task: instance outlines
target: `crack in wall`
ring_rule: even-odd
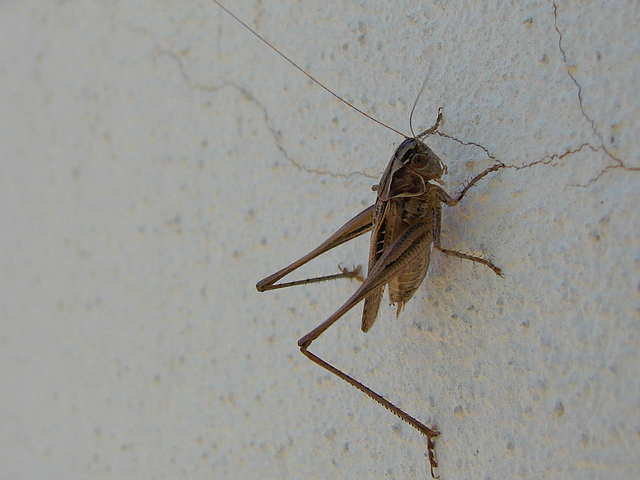
[[[511,166],[508,168],[514,168],[515,170],[519,170],[541,164],[554,166],[558,166],[560,164],[554,162],[554,160],[560,160],[566,157],[579,152],[586,148],[590,149],[591,151],[596,152],[602,149],[595,147],[588,143],[584,143],[577,147],[578,148],[569,149],[562,153],[556,153],[544,156],[540,159],[525,165],[519,166]]]
[[[609,151],[605,144],[603,136],[598,130],[594,121],[585,110],[583,96],[583,88],[578,81],[576,77],[571,71],[567,58],[567,54],[563,44],[564,37],[558,25],[558,7],[555,0],[553,0],[554,29],[558,35],[558,48],[560,52],[569,77],[576,87],[579,106],[582,115],[590,125],[594,134],[599,140],[600,145],[597,147],[587,144],[583,144],[576,150],[569,150],[557,158],[561,158],[567,155],[581,150],[584,146],[588,146],[592,151],[602,151],[617,164],[615,165],[607,165],[599,174],[584,185],[573,185],[585,187],[596,181],[607,171],[611,169],[620,168],[630,171],[639,171],[640,169],[632,167],[627,167],[622,160]],[[537,164],[542,162],[533,162]]]
[[[589,124],[594,134],[599,140],[599,145],[595,146],[588,142],[585,142],[575,148],[570,148],[563,152],[546,155],[540,159],[524,165],[519,166],[513,165],[507,165],[500,160],[485,147],[479,143],[463,141],[453,136],[439,132],[437,134],[463,145],[471,145],[483,150],[487,157],[493,160],[499,165],[499,169],[504,168],[512,168],[516,170],[520,170],[538,165],[542,165],[559,166],[556,160],[560,160],[577,153],[587,148],[594,152],[602,151],[616,164],[608,165],[601,170],[595,177],[591,179],[585,184],[572,184],[569,186],[581,187],[585,187],[595,182],[608,171],[614,169],[622,168],[628,171],[640,171],[640,169],[626,166],[623,161],[608,150],[604,142],[603,136],[596,127],[595,122],[585,111],[583,96],[583,88],[573,74],[568,63],[567,56],[563,43],[563,35],[558,25],[558,7],[554,0],[552,0],[554,20],[554,28],[558,35],[558,46],[569,77],[576,87],[579,107],[581,114]]]
[[[481,149],[487,156],[489,158],[496,162],[501,168],[508,167],[494,155],[490,153],[490,152],[487,148],[480,144],[475,142],[466,142],[459,139],[453,136],[439,132],[435,132],[440,136],[451,140],[465,146],[474,146]]]
[[[631,171],[636,171],[640,169],[626,166],[622,160],[615,155],[606,147],[602,133],[598,131],[595,121],[586,111],[584,104],[584,89],[572,72],[567,57],[567,52],[563,43],[567,43],[558,24],[559,15],[556,0],[552,0],[554,20],[553,24],[558,37],[558,48],[568,76],[576,87],[578,103],[581,114],[591,127],[592,131],[599,141],[597,147],[586,141],[575,148],[570,148],[563,152],[550,154],[525,165],[518,166],[506,164],[500,160],[485,147],[479,143],[461,140],[451,135],[439,132],[436,134],[465,146],[474,146],[480,149],[501,168],[512,168],[519,170],[539,165],[558,166],[557,161],[579,152],[586,148],[594,152],[602,151],[616,164],[604,166],[600,173],[583,185],[571,185],[585,187],[596,181],[609,170],[620,168]],[[235,90],[245,99],[257,107],[262,113],[263,120],[274,141],[276,147],[290,164],[307,173],[347,179],[353,176],[359,176],[375,180],[379,177],[358,171],[345,174],[323,169],[311,168],[296,160],[289,153],[284,144],[281,132],[275,127],[266,107],[246,88],[226,79],[218,86],[204,84],[194,81],[188,73],[181,57],[174,52],[162,50],[159,54],[169,56],[177,63],[181,74],[189,88],[208,93],[214,93],[230,87]]]
[[[346,174],[338,173],[327,170],[313,169],[306,166],[297,161],[291,156],[283,145],[281,132],[277,130],[270,118],[267,108],[247,89],[231,81],[227,80],[218,85],[209,85],[194,81],[187,72],[184,63],[179,55],[174,52],[165,50],[159,50],[160,55],[167,56],[174,60],[178,66],[180,73],[188,87],[191,89],[208,93],[216,93],[227,88],[235,89],[239,93],[248,101],[256,106],[262,111],[264,123],[274,140],[275,145],[287,161],[295,167],[305,172],[320,175],[325,175],[336,178],[343,178],[347,179],[353,176],[361,176],[365,178],[377,180],[379,175],[375,176],[363,172],[357,171]],[[466,146],[474,146],[482,150],[489,158],[493,160],[502,168],[509,168],[485,147],[479,143],[473,142],[466,142],[448,134],[440,132],[435,132],[440,136],[451,140]]]
[[[332,172],[334,171],[310,168],[295,160],[287,151],[282,141],[282,134],[273,124],[270,118],[267,108],[247,89],[231,81],[227,80],[218,85],[209,85],[194,81],[187,72],[184,63],[179,55],[172,51],[161,50],[158,54],[172,58],[177,63],[181,75],[190,89],[201,91],[207,93],[216,93],[227,88],[231,88],[237,91],[247,101],[253,104],[261,111],[265,126],[271,134],[276,147],[282,154],[287,161],[295,167],[305,172],[320,175],[348,179],[355,176],[360,176],[371,179],[376,179],[379,177],[356,171],[347,174]]]
[[[247,89],[227,79],[218,85],[209,85],[194,81],[188,73],[180,55],[172,51],[160,50],[159,55],[167,56],[175,61],[178,66],[180,74],[190,89],[212,94],[217,93],[228,88],[234,89],[248,101],[256,106],[262,113],[263,120],[273,139],[276,147],[290,164],[299,169],[310,174],[325,175],[336,178],[348,178],[352,176],[360,176],[376,180],[380,177],[371,175],[361,172],[353,172],[349,174],[341,174],[326,170],[312,169],[298,162],[291,156],[283,145],[281,132],[273,125],[266,107]],[[583,143],[579,148],[559,154],[548,155],[527,165],[519,166],[507,165],[501,161],[484,146],[476,142],[461,140],[451,135],[440,132],[435,133],[440,136],[465,146],[473,146],[482,150],[486,156],[497,163],[500,168],[514,168],[518,170],[541,164],[556,165],[550,162],[554,159],[560,159],[571,153],[576,153],[587,145],[594,151],[594,147]]]

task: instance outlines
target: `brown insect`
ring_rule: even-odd
[[[398,315],[420,286],[428,271],[432,247],[446,254],[473,261],[487,266],[500,276],[502,271],[489,260],[441,247],[441,229],[442,205],[455,206],[473,185],[488,174],[499,169],[502,165],[495,165],[485,170],[472,179],[456,197],[451,197],[439,184],[447,169],[441,159],[421,140],[437,131],[442,119],[442,109],[439,109],[436,122],[432,127],[416,135],[408,137],[364,113],[329,90],[290,60],[217,1],[213,0],[219,6],[301,72],[341,101],[376,122],[404,136],[404,140],[393,154],[378,184],[373,187],[377,194],[376,202],[351,219],[315,249],[286,267],[258,282],[256,286],[259,292],[344,277],[358,278],[363,281],[352,296],[327,319],[298,341],[301,352],[312,361],[355,387],[388,409],[427,437],[431,474],[435,478],[433,470],[438,465],[435,459],[433,438],[441,433],[420,422],[363,384],[309,351],[309,347],[320,335],[357,304],[364,300],[361,328],[363,332],[369,331],[376,320],[385,286],[388,286],[391,303],[397,306]],[[371,235],[367,276],[363,279],[358,268],[351,271],[344,269],[339,274],[289,282],[277,283],[282,278],[316,257],[369,231]],[[417,98],[410,115],[410,123],[417,102]]]

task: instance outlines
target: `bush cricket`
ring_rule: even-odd
[[[278,50],[255,31],[216,0],[212,0],[222,9],[274,51],[315,83],[342,102],[371,120],[403,136],[404,140],[393,154],[379,182],[373,189],[377,194],[376,203],[355,216],[315,249],[279,271],[259,281],[256,286],[259,292],[339,278],[358,278],[362,283],[352,296],[327,319],[300,339],[298,343],[301,352],[312,361],[353,386],[386,408],[427,437],[427,448],[432,478],[437,464],[434,452],[434,438],[441,433],[420,422],[377,393],[308,350],[312,342],[358,303],[364,301],[361,330],[368,333],[376,320],[385,286],[388,286],[391,303],[397,306],[397,316],[418,289],[427,273],[432,248],[456,257],[473,261],[488,267],[501,276],[501,270],[487,259],[444,248],[441,244],[441,228],[442,204],[455,207],[473,185],[488,174],[502,168],[501,164],[493,165],[474,177],[455,198],[450,195],[440,186],[442,175],[448,173],[443,161],[421,140],[437,132],[442,119],[442,107],[438,111],[437,119],[433,126],[416,135],[411,124],[414,110],[425,85],[424,83],[410,113],[411,136],[407,136],[363,112],[330,90]],[[352,270],[342,269],[341,273],[304,280],[276,283],[301,266],[326,252],[367,232],[371,232],[367,275],[362,279],[359,268]]]

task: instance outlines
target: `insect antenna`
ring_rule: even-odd
[[[420,98],[423,92],[427,82],[428,76],[427,76],[423,82],[421,87],[417,95],[411,110],[409,120],[410,131],[413,138],[417,140],[421,137],[424,135],[422,134],[416,136],[413,129],[412,122],[415,109]]]
[[[431,127],[416,135],[415,134],[412,126],[412,122],[415,109],[420,98],[426,86],[429,76],[427,75],[415,100],[413,106],[411,110],[409,121],[411,134],[417,140],[432,134],[436,132],[441,122],[442,118],[442,107],[439,107],[438,112],[437,118],[435,124]]]
[[[259,34],[229,10],[217,0],[211,0],[215,3],[223,10],[243,26],[275,52],[290,64],[316,84],[329,93],[334,97],[352,109],[378,124],[406,138],[408,138],[404,134],[392,127],[380,121],[356,107],[326,87],[319,81],[315,79],[312,75],[300,67],[286,56]]]

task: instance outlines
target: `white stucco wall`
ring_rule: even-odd
[[[429,477],[423,438],[388,412],[298,354],[296,340],[328,316],[357,286],[350,280],[258,294],[254,282],[296,259],[375,199],[371,190],[400,138],[332,100],[209,1],[4,1],[0,2],[0,317],[0,477],[8,479],[301,479],[423,479]],[[487,256],[504,270],[504,279],[473,263],[434,254],[430,274],[398,320],[386,304],[370,334],[359,332],[359,307],[313,344],[314,350],[443,432],[436,445],[441,479],[628,479],[640,476],[640,251],[639,12],[637,1],[514,1],[494,2],[370,0],[359,2],[236,0],[228,6],[304,68],[376,118],[406,132],[409,110],[425,76],[430,79],[413,120],[419,127],[432,124],[438,106],[444,106],[443,134],[428,141],[448,165],[447,190],[453,193],[496,158],[507,166],[480,183],[459,207],[445,209],[443,245]],[[367,237],[316,260],[295,278],[336,272],[337,266],[366,263]]]

